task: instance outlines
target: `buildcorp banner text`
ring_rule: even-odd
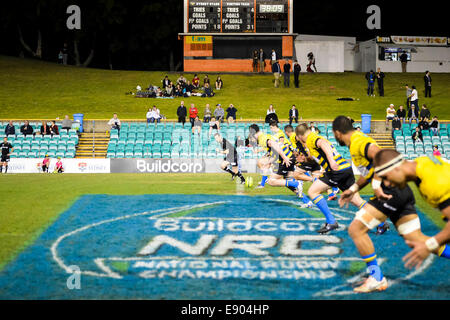
[[[204,160],[198,159],[111,159],[111,173],[202,173],[206,172],[206,165]]]

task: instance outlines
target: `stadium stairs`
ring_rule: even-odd
[[[110,138],[109,137],[109,133],[89,133],[85,132],[81,134],[78,146],[76,151],[75,158],[106,158],[107,149]]]
[[[390,133],[374,133],[368,135],[373,138],[382,149],[390,148],[391,149],[395,149],[395,145],[391,135]]]

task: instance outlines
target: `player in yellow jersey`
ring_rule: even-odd
[[[341,156],[327,139],[310,130],[306,124],[301,124],[296,127],[296,135],[299,140],[305,144],[311,156],[326,172],[318,179],[314,181],[308,191],[308,195],[324,215],[326,219],[325,225],[316,232],[323,234],[339,227],[335,219],[321,193],[332,187],[337,187],[343,191],[347,190],[354,184],[355,180],[351,164]],[[363,205],[364,202],[357,193],[350,201],[357,206]]]
[[[450,212],[450,164],[437,156],[420,157],[412,161],[405,160],[401,154],[394,150],[387,149],[379,152],[374,158],[375,172],[381,179],[401,188],[406,188],[408,181],[415,182],[421,194],[424,198],[431,206],[440,210],[444,218],[447,222],[443,230],[431,238],[417,239],[409,239],[405,242],[414,249],[404,257],[405,267],[419,267],[425,258],[431,253],[437,253],[441,257],[450,258],[450,247],[448,244],[450,241]]]

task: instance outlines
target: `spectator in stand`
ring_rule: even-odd
[[[206,104],[204,114],[204,121],[205,123],[209,123],[209,122],[211,118],[212,113],[210,109],[210,105],[208,104]]]
[[[191,125],[191,129],[193,127],[195,119],[198,115],[198,110],[192,102],[189,111],[189,116]]]
[[[283,71],[284,83],[284,87],[290,87],[290,78],[291,66],[288,59],[286,59],[285,64],[283,66]]]
[[[310,129],[311,131],[316,133],[319,134],[320,134],[320,130],[314,125],[314,122],[310,122]]]
[[[381,70],[380,68],[377,69],[377,73],[376,75],[378,88],[379,94],[379,96],[383,97],[384,95],[384,81],[385,75]]]
[[[212,131],[215,130],[219,131],[220,129],[220,121],[214,117],[212,117],[210,123],[209,121],[210,127],[209,132],[209,136],[211,136]]]
[[[32,126],[30,126],[28,121],[25,121],[24,125],[21,126],[20,131],[24,136],[31,135],[33,135],[34,134],[34,130]]]
[[[72,122],[73,124],[72,120],[70,120],[68,115],[65,115],[65,119],[62,122],[62,129],[67,130],[67,131],[71,129],[72,127]]]
[[[192,85],[197,89],[199,88],[200,80],[200,79],[197,74],[194,74],[194,77],[192,81]]]
[[[438,145],[434,145],[433,148],[433,155],[436,156],[442,156],[442,155],[439,150]]]
[[[295,60],[294,63],[293,72],[294,70],[294,83],[296,88],[299,88],[299,76],[301,71],[301,67],[297,60]]]
[[[365,76],[366,79],[368,83],[367,94],[367,96],[375,96],[374,92],[374,88],[375,76],[373,70],[370,70],[370,72],[367,72]]]
[[[174,94],[177,97],[182,97],[183,95],[183,87],[182,89],[181,85],[178,84],[175,89]]]
[[[410,124],[411,124],[414,119],[418,124],[418,119],[419,115],[417,110],[415,106],[416,105],[411,105],[411,107],[408,112],[409,125]]]
[[[50,127],[50,133],[52,136],[55,135],[59,135],[59,130],[58,126],[57,126],[55,121],[52,121],[52,123]]]
[[[412,139],[414,143],[418,142],[422,142],[423,140],[423,136],[421,131],[419,127],[416,127],[414,132],[412,136]]]
[[[277,88],[279,87],[279,81],[281,74],[281,69],[279,64],[278,61],[276,61],[272,63],[272,72],[274,76],[274,87]]]
[[[55,169],[54,172],[57,173],[63,173],[64,171],[63,164],[61,160],[61,157],[59,157],[58,156],[57,161],[55,165]]]
[[[256,50],[254,50],[252,57],[252,62],[253,72],[256,73],[258,72],[258,51]]]
[[[437,116],[434,116],[432,120],[430,125],[430,129],[434,136],[438,136],[439,130],[439,126],[440,128],[439,122]]]
[[[402,128],[402,122],[399,118],[398,115],[395,115],[394,119],[392,121],[392,137],[394,140],[394,131],[397,130],[401,130]]]
[[[45,120],[44,122],[43,120],[40,130],[40,134],[43,135],[50,135],[50,128]]]
[[[267,111],[265,119],[265,123],[271,123],[269,122],[274,121],[278,123],[278,117],[276,113],[276,110],[274,109],[272,103],[270,106],[269,104],[269,109]]]
[[[411,107],[414,104],[417,109],[419,108],[418,103],[418,93],[415,86],[411,86],[412,90],[410,97],[409,95]]]
[[[407,52],[403,52],[400,56],[400,58],[399,56],[401,62],[402,72],[405,73],[407,69],[407,65],[408,57],[406,53]]]
[[[182,73],[178,79],[177,78],[177,82],[176,84],[183,88],[186,85],[187,81],[187,80],[183,75]]]
[[[272,104],[270,105],[269,106],[269,107],[267,111],[267,115],[271,114],[272,113],[276,113],[276,111],[273,106]]]
[[[165,88],[165,96],[168,97],[172,97],[174,93],[174,87],[172,82],[170,80],[169,83]]]
[[[424,130],[429,130],[430,127],[429,123],[428,118],[424,117],[426,118],[421,118],[421,122],[420,120],[418,127],[419,126],[422,132]]]
[[[168,77],[167,74],[164,79],[162,81],[162,85],[163,89],[167,89],[166,88],[171,82]]]
[[[223,87],[223,82],[220,76],[218,76],[215,83],[216,90],[221,90]]]
[[[186,88],[185,86],[186,92],[187,94],[188,92],[188,96],[190,96],[194,90],[195,88],[191,83],[190,81],[187,81]]]
[[[400,121],[402,121],[402,123],[405,123],[406,115],[406,110],[402,107],[404,106],[400,105],[398,110],[397,111],[396,115],[397,115]]]
[[[297,110],[295,105],[292,105],[292,106],[289,112],[289,125],[292,125],[292,122],[295,121],[295,123],[298,123],[298,110]]]
[[[259,73],[263,74],[264,73],[265,65],[265,54],[263,49],[261,48],[258,54],[259,62]]]
[[[155,122],[160,123],[161,118],[160,111],[155,105],[154,105],[152,109],[153,114],[153,118]]]
[[[432,80],[430,74],[431,73],[427,70],[425,73],[424,79],[425,89],[425,97],[430,97],[431,99],[431,84]]]
[[[146,114],[147,123],[153,123],[154,121],[153,113],[152,108],[149,108],[147,113]]]
[[[224,116],[225,115],[224,110],[221,106],[221,104],[217,104],[214,112],[214,116],[217,121],[222,122],[223,122]]]
[[[180,124],[181,122],[184,128],[185,120],[186,122],[187,111],[186,107],[184,105],[184,101],[181,101],[180,105],[177,110],[178,121]]]
[[[117,129],[120,133],[121,122],[118,118],[117,114],[115,112],[113,115],[113,118],[109,120],[108,124],[111,128],[112,129]]]
[[[203,84],[204,88],[206,84],[210,85],[210,80],[208,76],[209,75],[205,75],[203,82]]]
[[[233,120],[234,121],[236,120],[236,116],[237,110],[234,106],[233,104],[230,104],[226,111],[227,113],[227,119],[229,119],[231,117]]]
[[[420,118],[425,118],[425,117],[429,119],[431,118],[431,113],[430,111],[424,103],[422,106],[422,108],[419,115]]]
[[[196,133],[200,136],[202,128],[202,123],[198,116],[196,116],[193,123],[192,132],[193,134]]]
[[[391,121],[393,120],[395,115],[396,115],[396,111],[394,107],[394,104],[390,104],[390,105],[386,110],[386,130],[390,129],[389,128],[389,121]]]
[[[213,97],[215,95],[211,88],[209,83],[205,83],[204,90],[204,94],[203,92],[202,97]]]
[[[9,122],[5,128],[5,135],[7,136],[11,135],[15,135],[15,126],[13,125],[13,121],[9,121]]]
[[[406,95],[407,99],[406,102],[406,106],[409,111],[410,108],[410,98],[412,91],[411,87],[410,89],[407,83],[405,86],[406,91]]]

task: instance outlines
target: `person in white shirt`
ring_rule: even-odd
[[[149,123],[153,122],[154,120],[154,118],[152,108],[149,108],[147,113],[146,115],[147,123]],[[153,121],[152,120],[153,118]]]
[[[150,117],[151,115],[150,122],[153,123],[156,121],[158,123],[160,123],[161,116],[160,115],[160,110],[155,106],[153,106],[151,112]]]
[[[390,105],[386,110],[386,130],[388,130],[389,122],[393,120],[396,114],[396,111],[394,107],[394,104],[390,104]]]
[[[412,91],[410,97],[409,95],[410,100],[410,104],[413,105],[418,109],[418,93],[415,86],[412,86]]]
[[[276,49],[272,49],[271,58],[271,64],[275,63],[276,60],[277,62],[277,58],[275,50]]]
[[[274,113],[276,113],[276,110],[274,109],[272,103],[269,107],[269,109],[267,111],[267,115]]]
[[[111,129],[115,129],[120,130],[121,123],[119,119],[118,118],[116,112],[115,114],[114,112],[113,117],[108,123],[109,126],[111,126]]]

